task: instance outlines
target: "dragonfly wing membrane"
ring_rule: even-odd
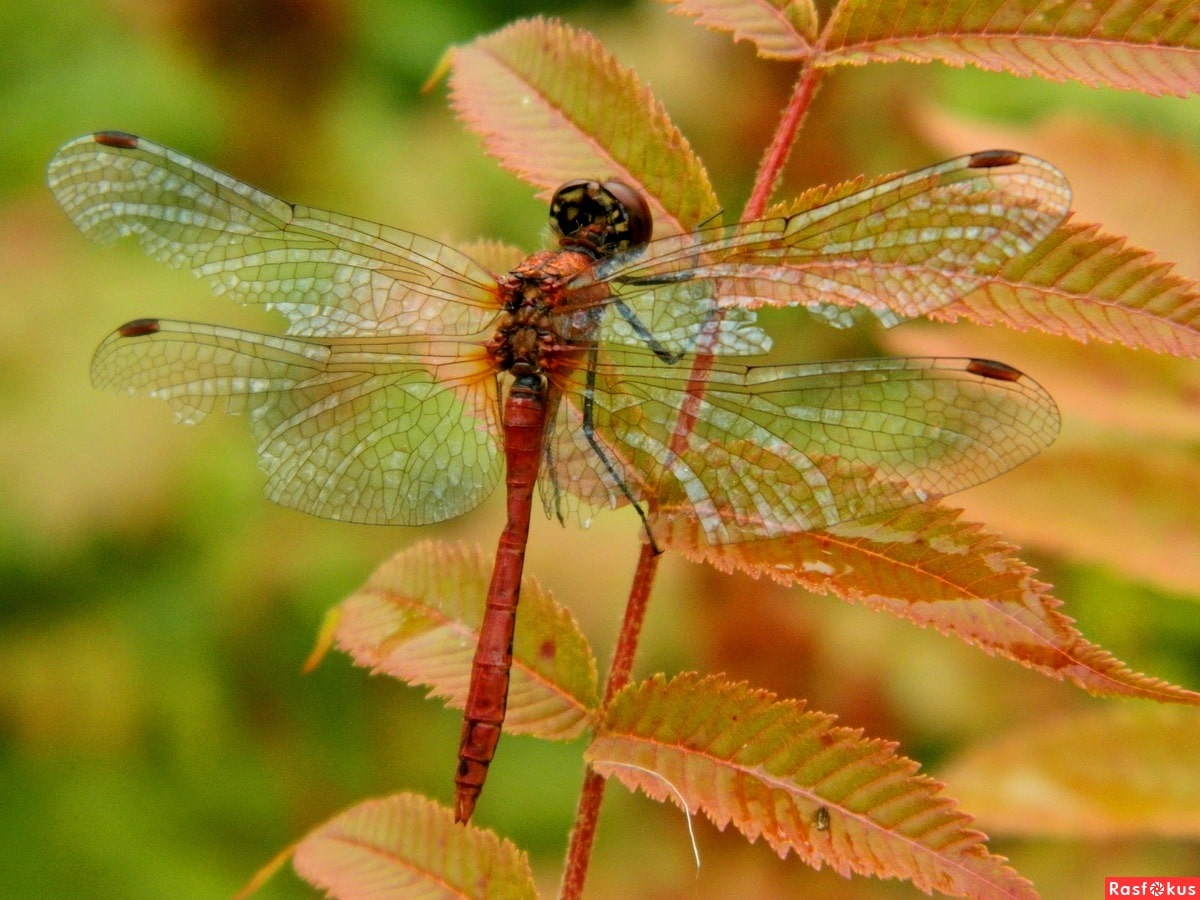
[[[1001,474],[1048,446],[1058,432],[1058,412],[1050,396],[1030,378],[1002,364],[965,359],[875,359],[770,368],[713,365],[701,398],[690,397],[677,368],[660,364],[600,365],[589,384],[565,397],[581,422],[589,396],[591,426],[605,459],[591,462],[591,475],[578,479],[579,459],[559,480],[587,503],[616,505],[629,497],[645,504],[653,517],[686,516],[699,522],[711,544],[722,544],[819,529],[959,491]],[[586,457],[591,446],[561,435],[559,446],[574,445],[576,457]],[[695,411],[690,425],[681,421],[684,408]]]
[[[431,239],[367,221],[285,202],[173,150],[144,139],[118,133],[98,133],[73,140],[59,149],[48,166],[48,181],[56,199],[80,230],[101,244],[134,234],[148,255],[175,268],[186,268],[207,281],[216,293],[231,293],[239,302],[279,309],[289,320],[289,333],[316,335],[415,334],[465,335],[481,331],[496,315],[495,282],[487,272],[464,255]]]
[[[620,394],[619,390],[583,386],[584,394],[578,393],[579,384],[566,393],[555,392],[555,404],[547,424],[539,482],[540,494],[548,517],[564,522],[573,517],[585,526],[590,525],[594,510],[616,508],[644,496],[636,467],[630,465],[626,448],[611,440],[611,428],[605,427],[610,417],[607,407],[596,405],[593,399],[597,390],[615,403]],[[579,374],[584,385],[591,380],[585,372]],[[602,425],[597,429],[594,419],[598,416]],[[608,373],[597,372],[598,377],[607,378]]]
[[[266,490],[271,500],[318,516],[368,524],[426,524],[459,515],[479,504],[497,483],[501,463],[497,445],[495,381],[485,363],[446,363],[458,376],[443,372],[417,353],[426,343],[401,354],[394,339],[387,342],[338,339],[316,340],[267,335],[216,326],[161,320],[143,320],[126,325],[103,341],[93,360],[92,379],[98,386],[167,399],[184,422],[196,422],[212,411],[248,414],[259,442],[260,464],[269,477]]]
[[[653,332],[671,335],[679,349],[744,355],[758,352],[758,330],[741,318],[715,342],[700,339],[715,310],[726,316],[761,306],[804,305],[836,324],[848,324],[856,308],[870,309],[887,324],[933,312],[982,287],[1010,259],[1030,251],[1062,222],[1070,211],[1071,193],[1067,179],[1052,165],[1029,155],[1006,151],[990,151],[964,156],[867,186],[852,183],[827,191],[809,192],[781,216],[653,240],[642,251],[611,258],[576,280],[581,288],[604,280],[612,297],[637,319],[654,325]],[[604,339],[635,346],[645,342],[615,315]]]

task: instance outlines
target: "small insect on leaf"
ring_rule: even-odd
[[[830,816],[827,808],[823,806],[818,807],[814,815],[814,829],[819,832],[823,832],[828,830],[830,825]]]

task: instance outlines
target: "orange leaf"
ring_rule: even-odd
[[[556,21],[537,18],[522,21],[452,51],[450,84],[452,105],[466,125],[483,138],[486,149],[507,168],[541,189],[552,190],[568,180],[583,177],[618,178],[645,193],[657,226],[668,231],[687,231],[718,214],[720,207],[702,164],[647,87],[642,86],[633,71],[620,66],[595,36]]]
[[[1127,246],[1122,238],[1099,233],[1099,226],[1067,222],[1027,254],[1010,259],[995,277],[961,300],[931,313],[929,317],[953,322],[960,316],[984,325],[1001,324],[1019,330],[1034,329],[1083,341],[1094,339],[1119,342],[1132,347],[1183,356],[1200,356],[1200,300],[1195,283],[1172,273],[1170,264],[1155,259],[1151,253]]]
[[[1057,835],[1092,839],[1145,838],[1149,834],[1195,839],[1200,837],[1200,769],[1194,749],[1200,746],[1200,714],[1193,710],[1120,705],[1031,727],[970,750],[942,773],[988,827],[1007,833],[1036,836]]]
[[[490,565],[479,549],[424,541],[394,556],[373,573],[366,584],[342,603],[342,617],[336,632],[338,644],[359,664],[413,683],[429,685],[433,694],[447,699],[451,707],[461,709],[465,704],[473,652],[484,607]],[[548,739],[571,740],[582,732],[599,701],[595,663],[585,639],[570,614],[529,576],[522,579],[521,604],[513,647],[513,665],[505,728],[508,732],[532,734]]]
[[[293,864],[300,877],[334,897],[418,897],[535,898],[537,894],[526,855],[509,842],[476,826],[455,824],[452,812],[414,794],[400,794],[357,804],[309,833],[296,847]]]
[[[1200,91],[1200,17],[1192,0],[1159,0],[1149,3],[1132,3],[1115,0],[952,0],[935,4],[914,0],[847,0],[836,5],[825,34],[824,53],[815,61],[822,66],[903,60],[921,62],[937,60],[956,65],[972,64],[988,70],[1002,70],[1023,76],[1036,75],[1057,81],[1075,80],[1088,85],[1181,96]]]
[[[1126,435],[1122,437],[1091,434],[1086,441],[1071,442],[1030,463],[1024,476],[1006,481],[1006,496],[998,501],[989,491],[971,499],[975,509],[996,527],[1019,529],[1024,542],[1071,559],[1104,566],[1128,577],[1174,591],[1195,594],[1200,586],[1200,519],[1196,514],[1196,497],[1200,495],[1200,462],[1193,448],[1153,442],[1154,436]]]
[[[799,59],[810,55],[817,30],[817,13],[810,0],[666,0],[674,13],[697,17],[698,23],[714,30],[732,33],[734,41],[748,40],[754,44],[760,56],[777,59]]]
[[[1061,604],[1035,576],[1035,571],[1012,556],[1015,549],[975,524],[959,521],[959,511],[930,503],[820,531],[798,533],[775,539],[720,546],[707,545],[698,526],[683,515],[674,516],[670,545],[691,559],[709,563],[724,571],[738,569],[756,577],[767,575],[784,584],[798,585],[815,592],[830,593],[873,609],[884,610],[1015,661],[1048,676],[1068,679],[1092,694],[1141,697],[1158,701],[1200,705],[1200,694],[1133,672],[1107,652],[1085,640],[1071,620],[1058,611]]]
[[[715,677],[702,678],[692,673],[667,681],[660,676],[625,689],[614,701],[586,754],[593,769],[657,800],[681,795],[689,811],[703,811],[720,829],[731,823],[751,841],[761,836],[782,857],[792,850],[815,869],[826,863],[842,875],[858,874],[907,879],[921,890],[977,898],[1036,898],[1032,886],[985,848],[984,838],[950,799],[940,795],[941,784],[917,773],[918,764],[895,753],[893,743],[865,739],[860,730],[834,726],[834,716],[804,710],[803,705]]]

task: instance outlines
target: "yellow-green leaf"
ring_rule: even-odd
[[[430,686],[432,693],[460,710],[465,704],[473,652],[483,612],[491,564],[481,551],[460,545],[423,542],[401,552],[378,568],[361,588],[344,601],[336,635],[338,644],[358,664],[406,681]],[[526,733],[549,739],[569,740],[581,734],[599,701],[595,663],[588,644],[571,615],[528,575],[522,581],[521,601],[513,647],[513,665],[505,728],[510,733]]]
[[[314,829],[297,846],[292,863],[300,876],[333,898],[396,897],[495,899],[535,898],[537,894],[526,854],[486,829],[455,823],[452,811],[414,794],[400,794],[362,802]]]
[[[976,898],[1036,898],[1032,886],[985,848],[984,838],[933,780],[917,773],[918,764],[895,753],[895,744],[865,739],[859,730],[836,726],[833,716],[804,710],[803,705],[715,677],[683,675],[669,681],[660,676],[625,689],[614,701],[586,754],[592,768],[658,800],[681,797],[690,811],[703,811],[720,829],[731,823],[751,841],[761,836],[781,857],[792,851],[813,867],[828,865],[842,875],[858,874],[906,879],[922,890]]]
[[[621,66],[594,35],[556,21],[538,18],[521,21],[454,50],[450,62],[451,101],[463,122],[483,139],[486,150],[505,166],[532,184],[549,192],[570,179],[594,177],[623,180],[647,195],[657,228],[663,231],[687,231],[714,217],[720,208],[703,165],[647,87],[642,85],[633,71]]]
[[[1073,80],[1092,86],[1106,86],[1149,93],[1183,96],[1200,91],[1200,17],[1192,0],[1155,0],[1147,3],[1112,0],[960,0],[932,3],[915,0],[847,0],[836,5],[825,34],[824,53],[817,61],[822,66],[900,60],[922,62],[938,60],[955,65],[973,64],[987,70],[1002,70],[1024,76],[1035,75],[1058,81]]]
[[[1119,436],[1091,433],[1030,462],[1028,476],[1013,481],[1002,508],[992,498],[975,501],[981,515],[998,527],[1019,529],[1026,544],[1082,562],[1091,563],[1165,590],[1195,595],[1200,587],[1200,519],[1197,515],[1196,497],[1200,495],[1200,460],[1192,446],[1175,446],[1155,436],[1133,433]],[[1160,404],[1170,410],[1170,397]]]
[[[1099,233],[1099,226],[1068,222],[1044,239],[1030,253],[1008,259],[997,276],[961,300],[931,313],[931,318],[953,321],[960,316],[985,325],[1000,324],[1019,330],[1034,329],[1083,341],[1096,340],[1119,342],[1132,347],[1183,356],[1200,356],[1200,298],[1195,283],[1172,273],[1170,264],[1157,260],[1152,254],[1126,245],[1122,238]]]
[[[1134,837],[1142,839],[1151,834],[1196,840],[1200,834],[1200,711],[1175,708],[1120,705],[1093,712],[1059,719],[1017,732],[972,749],[947,767],[943,775],[989,830],[1022,835],[1084,837],[1090,840]]]
[[[817,13],[811,0],[665,0],[671,7],[672,12],[695,17],[698,23],[711,29],[730,33],[735,41],[747,40],[754,44],[760,57],[780,59],[801,59],[810,53],[817,34]]]
[[[708,545],[698,525],[682,513],[671,517],[670,546],[693,560],[706,562],[726,571],[736,569],[757,577],[767,575],[782,583],[836,596],[904,618],[1010,659],[1050,677],[1068,680],[1095,695],[1139,697],[1158,701],[1200,705],[1199,694],[1135,672],[1101,648],[1087,641],[1060,610],[1061,603],[1036,576],[1036,572],[1014,556],[1016,549],[976,524],[959,521],[960,511],[929,503],[819,531],[791,534],[776,539],[721,546]]]

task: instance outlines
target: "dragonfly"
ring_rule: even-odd
[[[504,474],[507,508],[473,662],[455,777],[455,817],[470,819],[500,738],[505,713],[515,618],[535,487],[549,516],[586,522],[598,508],[633,507],[649,542],[666,541],[672,517],[687,519],[715,546],[822,529],[943,496],[1000,475],[1050,445],[1060,428],[1057,407],[1043,387],[1010,365],[986,359],[890,358],[753,366],[727,359],[765,354],[771,339],[756,322],[757,306],[803,306],[834,320],[856,306],[905,318],[932,312],[976,290],[1009,259],[1032,251],[1068,215],[1071,188],[1051,164],[1016,151],[986,150],[838,193],[785,215],[655,237],[649,204],[641,193],[623,182],[576,179],[554,193],[549,221],[558,246],[537,252],[500,275],[447,245],[397,228],[284,201],[166,147],[121,131],[80,136],[61,147],[49,162],[48,183],[59,204],[86,236],[104,245],[132,235],[150,257],[190,272],[238,302],[278,310],[289,322],[281,335],[151,317],[123,324],[100,344],[90,368],[95,385],[165,399],[183,422],[194,423],[213,411],[248,414],[270,500],[314,515],[357,523],[424,525],[464,514],[483,502]]]

